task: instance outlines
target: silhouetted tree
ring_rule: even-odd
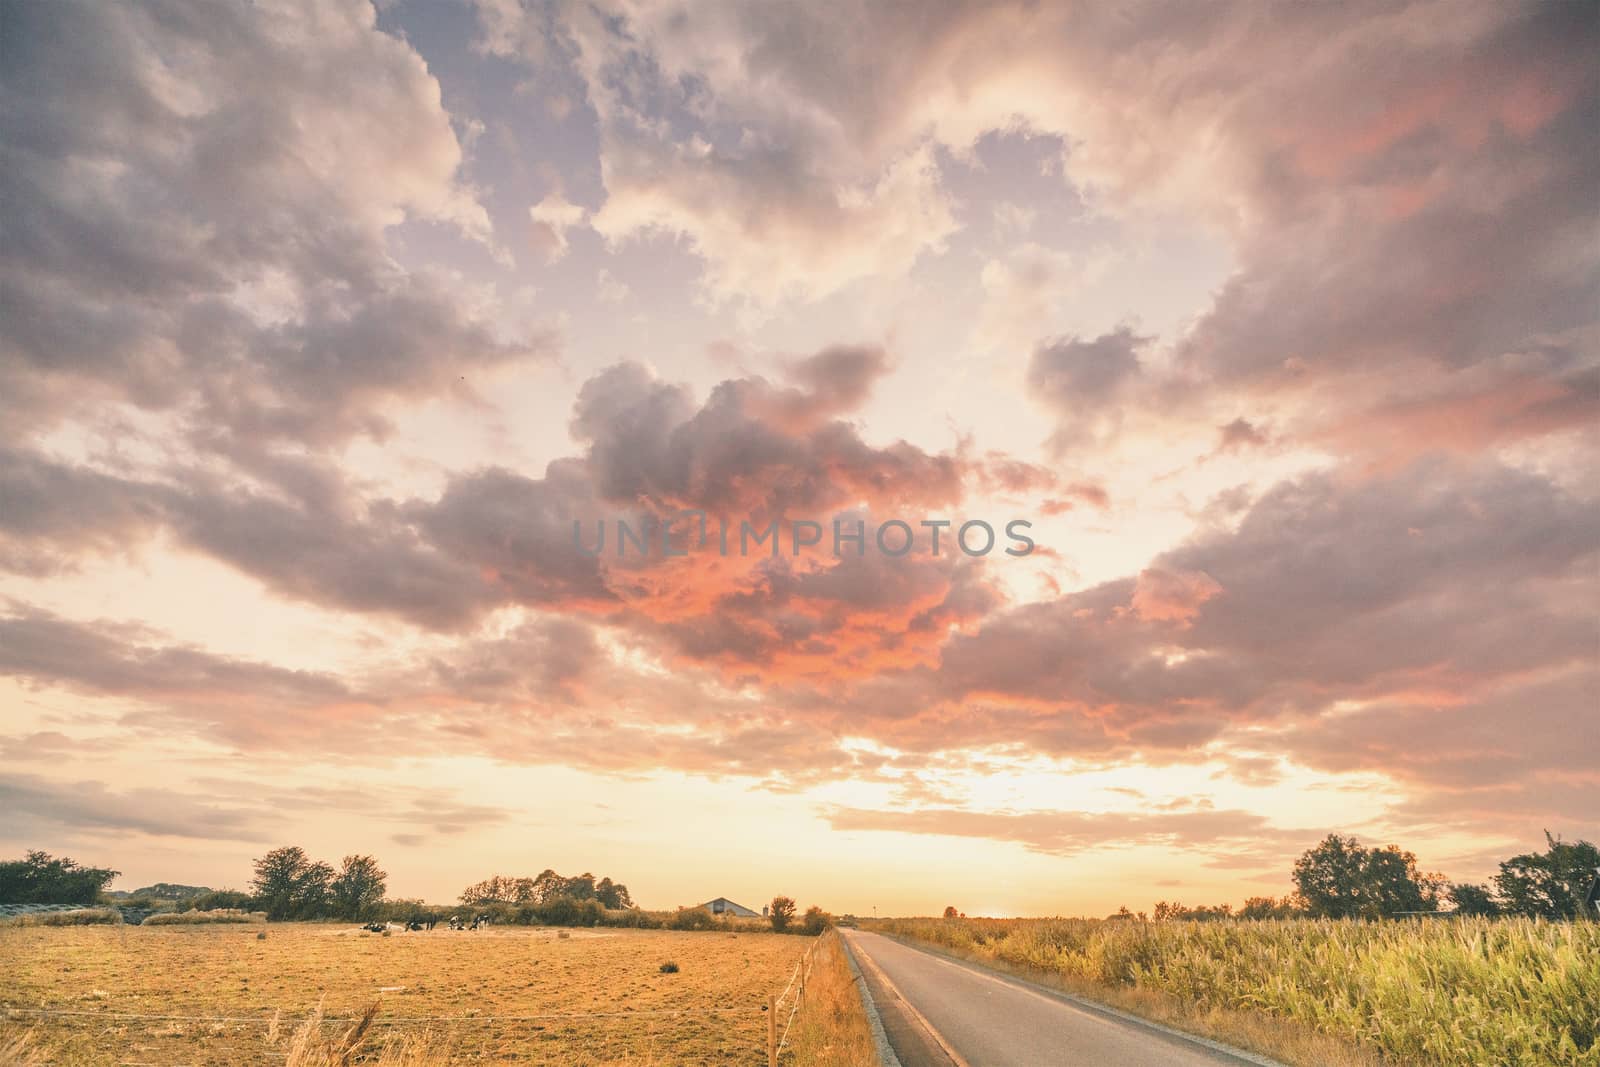
[[[269,919],[279,921],[298,918],[313,918],[324,912],[327,907],[334,871],[327,863],[310,860],[302,849],[296,846],[285,846],[271,851],[253,862],[254,872],[251,886],[258,904],[267,914]]]
[[[611,909],[624,909],[633,907],[633,903],[627,887],[620,883],[615,883],[608,877],[603,877],[595,887],[595,898],[605,907]]]
[[[467,905],[508,904],[525,904],[534,902],[534,889],[535,883],[534,879],[502,876],[497,874],[485,880],[466,887],[459,896],[460,902]]]
[[[1322,843],[1304,853],[1295,864],[1293,878],[1310,914],[1316,917],[1345,918],[1375,918],[1403,912],[1436,910],[1445,882],[1441,876],[1419,873],[1415,855],[1391,845],[1381,849],[1363,848],[1355,838],[1331,833]]]
[[[331,902],[335,914],[343,918],[358,919],[366,917],[385,896],[387,873],[380,868],[374,857],[367,855],[350,855],[343,858],[341,871],[330,883]]]
[[[105,868],[86,867],[69,858],[56,858],[43,851],[29,850],[22,860],[0,863],[0,904],[36,904],[89,905],[95,903],[99,895],[121,872]]]
[[[1588,841],[1566,842],[1545,832],[1547,848],[1544,852],[1519,855],[1502,862],[1494,881],[1499,903],[1506,913],[1554,920],[1575,918],[1580,914],[1583,900],[1600,864],[1600,849]]]
[[[952,905],[945,908],[943,914],[943,918],[948,919],[952,919],[957,918],[960,914],[955,906]]]
[[[773,930],[777,932],[785,932],[790,925],[796,912],[796,904],[793,899],[785,896],[775,896],[769,906],[769,917]]]
[[[1238,918],[1250,920],[1266,920],[1292,917],[1296,911],[1295,903],[1288,897],[1279,900],[1269,896],[1248,897],[1244,904],[1236,914]]]
[[[1452,884],[1447,892],[1447,896],[1455,904],[1458,913],[1465,916],[1498,916],[1501,912],[1500,906],[1487,886],[1476,884]]]

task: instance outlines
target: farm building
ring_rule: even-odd
[[[719,897],[700,905],[713,915],[729,915],[738,917],[759,918],[760,914],[752,909],[745,907],[723,897]]]

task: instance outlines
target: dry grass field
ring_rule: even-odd
[[[354,1062],[417,1062],[473,1061],[573,1065],[764,1064],[767,1023],[761,1005],[784,984],[813,938],[754,933],[516,928],[375,935],[343,925],[277,924],[149,927],[0,928],[0,1049],[23,1033],[43,1062],[70,1064],[219,1064],[297,1062],[296,1043],[319,1033],[332,1040],[375,1002],[380,1006]],[[303,1025],[321,1006],[322,1020],[312,1029]],[[668,960],[678,965],[678,973],[661,973]],[[75,1014],[34,1015],[36,1009]]]

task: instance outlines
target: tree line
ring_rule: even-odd
[[[58,858],[39,850],[28,850],[22,860],[0,862],[0,903],[40,905],[94,905],[105,889],[121,872],[112,869],[84,866],[69,858]]]
[[[1452,883],[1443,874],[1421,872],[1415,854],[1395,846],[1365,847],[1353,836],[1332,834],[1300,856],[1291,872],[1296,891],[1281,898],[1261,896],[1248,898],[1238,910],[1228,904],[1194,907],[1167,901],[1156,902],[1152,915],[1123,908],[1109,918],[1171,920],[1272,919],[1301,917],[1371,919],[1444,912],[1448,902],[1456,914],[1472,916],[1519,916],[1557,921],[1585,917],[1585,899],[1600,870],[1600,849],[1588,841],[1567,842],[1546,832],[1546,849],[1506,858],[1488,883]]]
[[[115,903],[124,906],[153,905],[182,911],[232,909],[264,912],[271,921],[318,920],[441,920],[451,913],[469,919],[481,916],[500,923],[569,926],[613,926],[694,930],[769,926],[777,932],[820,934],[832,920],[822,908],[813,905],[800,916],[793,898],[775,896],[765,919],[736,920],[711,915],[704,907],[679,908],[674,912],[647,912],[636,905],[626,884],[587,872],[567,878],[548,868],[535,877],[493,876],[465,887],[458,897],[459,907],[431,906],[416,900],[398,900],[387,897],[388,874],[373,855],[347,854],[338,866],[313,858],[300,846],[283,846],[253,860],[247,891],[158,884],[136,894],[115,894]],[[87,866],[40,851],[30,851],[20,860],[0,863],[0,903],[90,906],[108,900],[107,887],[121,873],[112,869]]]

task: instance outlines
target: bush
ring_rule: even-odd
[[[668,961],[661,964],[659,969],[660,973],[670,974],[679,973],[679,965],[673,961]]]
[[[162,913],[149,916],[143,920],[143,925],[174,925],[237,924],[263,923],[267,921],[265,912],[251,912],[235,909],[216,909],[207,911],[194,910],[183,912]]]
[[[17,927],[60,927],[86,925],[119,925],[123,922],[121,912],[115,908],[88,908],[23,914],[5,921],[5,925]]]
[[[179,903],[179,911],[251,910],[254,901],[250,894],[232,890],[213,890]]]
[[[803,933],[812,936],[818,936],[824,932],[831,922],[831,917],[818,906],[812,906],[805,912],[801,928]]]
[[[713,928],[714,922],[712,915],[703,908],[680,908],[673,917],[669,925],[672,930],[709,930]]]
[[[561,926],[585,926],[592,927],[600,924],[607,910],[596,900],[576,900],[565,897],[559,897],[549,902],[531,909],[533,918],[544,925]]]

